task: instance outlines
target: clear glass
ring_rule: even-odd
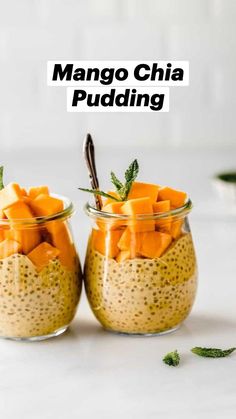
[[[140,334],[149,335],[166,333],[177,329],[190,313],[195,298],[197,286],[197,263],[191,234],[187,216],[193,206],[189,199],[183,207],[164,213],[158,213],[151,215],[142,215],[133,217],[110,214],[97,210],[88,204],[85,209],[92,221],[93,225],[88,244],[84,270],[85,289],[93,313],[104,328],[111,331],[128,334]]]
[[[69,223],[69,219],[74,212],[72,203],[66,198],[56,196],[64,201],[64,210],[54,215],[45,217],[39,217],[32,219],[16,219],[12,221],[5,219],[0,219],[0,336],[2,337],[20,340],[40,340],[59,335],[65,331],[74,317],[81,293],[82,277],[80,263],[73,240]],[[36,254],[31,252],[41,242],[45,242]],[[58,254],[51,256],[51,249],[56,249]],[[11,243],[19,242],[19,247],[11,247]]]

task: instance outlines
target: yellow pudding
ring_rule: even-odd
[[[0,335],[4,337],[24,338],[43,337],[51,334],[55,335],[59,331],[66,328],[73,319],[79,299],[81,291],[81,285],[82,281],[79,263],[76,263],[74,270],[70,270],[61,264],[60,259],[53,259],[39,271],[27,256],[20,254],[14,254],[6,258],[0,260]]]
[[[167,251],[160,258],[139,258],[129,259],[119,262],[112,258],[108,258],[97,251],[89,242],[85,266],[85,284],[87,296],[95,316],[106,329],[126,333],[135,333],[148,334],[159,333],[176,328],[188,315],[192,307],[195,297],[197,285],[197,266],[191,233],[185,233],[171,244]]]

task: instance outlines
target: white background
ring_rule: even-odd
[[[117,144],[133,147],[144,144],[156,147],[223,147],[235,146],[235,117],[234,113],[236,92],[235,82],[236,66],[236,0],[66,0],[0,0],[0,130],[1,148],[48,147],[61,147],[78,146],[82,141],[84,133],[88,130],[92,132],[100,145]],[[66,113],[66,92],[61,89],[48,88],[46,81],[46,64],[48,60],[159,60],[190,60],[190,87],[171,89],[171,112],[167,114],[82,114],[84,115]]]

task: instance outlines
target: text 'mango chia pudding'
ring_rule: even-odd
[[[87,204],[86,209],[87,214],[93,219],[94,224],[88,245],[84,272],[86,293],[92,309],[97,319],[106,329],[118,332],[134,334],[156,334],[165,333],[176,329],[190,313],[195,297],[197,285],[197,270],[196,259],[192,239],[187,218],[192,206],[191,201],[187,197],[186,193],[169,187],[135,181],[138,173],[138,164],[135,159],[126,172],[125,177],[125,183],[120,182],[112,172],[111,179],[117,190],[106,193],[95,191],[105,198],[101,212]]]
[[[49,195],[48,186],[31,187],[28,192],[15,183],[11,183],[0,190],[0,312],[0,336],[9,338],[38,340],[57,335],[64,332],[74,317],[79,300],[82,280],[80,264],[75,248],[68,223],[69,218],[73,212],[73,206],[68,200]]]

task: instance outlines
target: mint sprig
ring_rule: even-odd
[[[79,188],[79,190],[97,195],[114,200],[114,201],[119,202],[126,201],[128,197],[133,182],[134,182],[138,175],[139,170],[139,166],[136,158],[129,166],[125,173],[125,182],[123,183],[118,179],[114,173],[115,172],[111,172],[111,181],[115,188],[118,196],[120,197],[118,198],[117,198],[100,190],[93,189]]]
[[[225,357],[229,355],[234,351],[236,350],[236,348],[231,348],[224,350],[217,348],[211,348],[199,347],[195,347],[191,349],[191,352],[199,356],[206,357],[214,358],[218,358]]]
[[[139,166],[136,158],[130,165],[126,171],[125,174],[125,182],[124,184],[117,179],[116,175],[112,172],[111,173],[111,181],[115,187],[117,192],[120,197],[120,200],[123,201],[127,200],[133,181],[134,182],[138,175],[139,170]]]

